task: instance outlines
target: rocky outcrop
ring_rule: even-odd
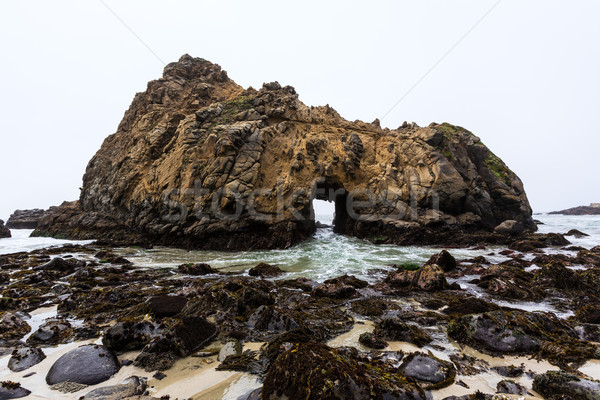
[[[37,227],[40,220],[43,216],[45,211],[41,209],[34,209],[30,210],[17,210],[12,213],[7,222],[6,226],[11,229],[34,229]]]
[[[44,216],[34,234],[86,239],[99,237],[127,241],[147,240],[155,243],[185,247],[222,249],[285,248],[305,239],[315,231],[313,198],[335,201],[336,211],[334,229],[339,233],[396,244],[474,241],[463,236],[483,231],[500,240],[492,231],[506,220],[515,221],[520,230],[535,230],[530,207],[520,179],[472,133],[463,128],[444,123],[421,127],[405,124],[397,129],[381,128],[378,123],[349,122],[329,106],[309,107],[301,103],[294,88],[273,83],[264,84],[260,90],[242,88],[233,82],[220,67],[205,60],[185,55],[177,62],[166,65],[162,79],[150,82],[145,92],[137,94],[115,133],[107,138],[101,148],[88,164],[79,201],[52,208]]]
[[[9,238],[11,237],[11,233],[10,229],[5,226],[3,220],[0,220],[0,238]]]
[[[553,211],[548,214],[574,215],[600,215],[600,203],[593,203],[588,206],[580,206],[567,209],[559,211]]]

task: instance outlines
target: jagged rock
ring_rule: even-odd
[[[354,399],[358,400],[375,399],[426,400],[425,393],[418,385],[396,373],[392,367],[374,360],[371,363],[357,360],[351,352],[333,349],[321,344],[312,342],[292,345],[279,356],[266,375],[262,391],[262,400],[287,399]]]
[[[108,348],[118,352],[122,352],[141,349],[153,339],[161,334],[162,330],[157,324],[147,321],[134,322],[130,321],[116,323],[106,331],[102,339],[102,343]]]
[[[402,341],[414,344],[421,347],[431,342],[432,338],[425,332],[417,326],[407,324],[395,318],[384,318],[377,324],[373,333],[377,337],[387,340],[394,341]]]
[[[136,376],[133,376],[124,380],[119,384],[111,386],[98,388],[89,392],[84,396],[79,399],[81,400],[120,400],[144,394],[147,386],[145,378],[140,378]]]
[[[21,387],[20,383],[17,383],[9,381],[0,382],[0,399],[4,400],[22,398],[28,396],[32,392],[22,387]]]
[[[361,334],[359,337],[359,342],[363,345],[369,348],[380,350],[383,349],[388,346],[388,343],[383,340],[376,337],[376,336],[371,333],[366,332],[366,333]]]
[[[12,237],[10,229],[4,225],[4,221],[0,219],[0,238],[8,238]]]
[[[355,277],[356,276],[344,274],[345,275],[330,279],[327,280],[323,283],[328,284],[341,284],[351,286],[357,289],[361,289],[365,288],[369,285],[368,282]]]
[[[267,277],[275,277],[280,275],[284,273],[278,266],[274,266],[266,263],[260,263],[254,267],[249,270],[248,274],[251,276],[264,278]]]
[[[339,233],[390,243],[403,244],[477,243],[488,240],[495,242],[508,240],[491,231],[507,219],[517,221],[526,230],[536,230],[521,180],[472,133],[463,128],[444,123],[421,128],[414,124],[391,130],[374,123],[345,121],[332,107],[310,107],[303,105],[293,87],[269,84],[258,90],[245,90],[233,82],[220,67],[205,60],[184,55],[179,61],[166,66],[162,78],[149,83],[145,92],[137,94],[114,135],[108,137],[86,168],[80,200],[52,208],[46,212],[34,234],[86,239],[99,237],[128,242],[141,241],[192,248],[225,249],[286,248],[309,237],[316,229],[312,199],[322,199],[336,202],[334,230]]]
[[[120,364],[114,353],[102,346],[96,345],[84,345],[68,352],[59,358],[52,366],[48,372],[46,378],[47,385],[53,385],[69,381],[69,382],[87,385],[94,385],[106,381],[120,369]]]
[[[455,269],[457,265],[456,259],[446,250],[442,250],[442,252],[432,256],[426,264],[430,265],[434,264],[440,266],[444,272],[449,272]]]
[[[524,372],[522,368],[511,365],[512,366],[500,366],[492,367],[491,369],[496,372],[500,375],[506,377],[514,378],[522,376]]]
[[[43,216],[45,211],[41,209],[33,209],[29,210],[18,210],[14,211],[6,222],[6,226],[11,229],[34,229],[37,227],[40,220]]]
[[[444,271],[438,265],[425,265],[425,266],[415,271],[407,270],[401,268],[396,271],[389,273],[385,280],[390,286],[398,288],[406,288],[412,290],[419,290],[431,292],[443,290],[449,287],[445,277]]]
[[[220,272],[209,265],[210,264],[203,263],[196,264],[185,264],[178,266],[178,271],[183,274],[198,276],[212,274],[217,274]]]
[[[533,389],[545,398],[549,400],[557,400],[567,398],[573,400],[595,400],[600,398],[600,382],[588,379],[579,378],[575,375],[562,371],[550,371],[536,376],[533,383]]]
[[[543,298],[543,294],[538,286],[532,284],[534,275],[517,267],[506,265],[493,265],[488,268],[481,276],[478,286],[484,288],[488,293],[509,299],[526,300],[539,300]]]
[[[338,282],[336,283],[324,283],[314,288],[312,294],[317,297],[323,297],[335,299],[345,299],[354,297],[357,294],[355,286],[348,285],[342,282]]]
[[[507,394],[524,395],[528,395],[528,390],[524,387],[517,383],[511,380],[501,380],[497,385],[496,392],[500,394]]]
[[[16,372],[23,371],[39,363],[46,358],[46,357],[42,350],[34,347],[22,347],[14,350],[8,363],[8,367],[11,371]]]
[[[22,337],[31,331],[31,327],[20,317],[16,314],[9,312],[0,312],[0,334],[3,339],[18,339]]]

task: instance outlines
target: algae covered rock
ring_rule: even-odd
[[[421,383],[424,389],[429,390],[434,390],[449,386],[454,382],[456,371],[452,363],[441,360],[433,356],[422,353],[412,353],[405,357],[402,364],[399,368],[400,372],[404,375],[415,379]]]
[[[594,380],[581,378],[575,375],[562,371],[549,371],[534,378],[533,389],[549,400],[557,400],[567,398],[573,400],[595,400],[600,398],[600,382]]]
[[[293,400],[306,399],[314,400],[321,399],[378,399],[426,400],[425,392],[413,381],[393,372],[392,368],[383,363],[375,361],[371,363],[361,362],[352,356],[352,352],[343,352],[318,343],[311,342],[294,345],[288,350],[281,354],[270,368],[265,378],[262,394],[264,400],[285,399]]]
[[[284,273],[278,266],[274,266],[266,263],[261,263],[256,266],[250,269],[248,273],[250,276],[261,277],[263,278],[268,277],[275,277],[280,275]]]
[[[8,363],[8,367],[11,371],[16,372],[23,371],[43,361],[46,357],[42,350],[34,347],[22,347],[14,350]]]

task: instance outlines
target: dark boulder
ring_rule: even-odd
[[[46,358],[46,357],[42,350],[34,347],[23,347],[14,350],[8,363],[8,367],[11,371],[16,372],[23,371],[39,363]]]
[[[539,300],[545,296],[538,286],[532,285],[533,275],[516,266],[504,265],[491,265],[481,276],[478,286],[486,290],[487,293],[508,299],[523,300]]]
[[[158,324],[147,321],[133,322],[129,320],[124,322],[118,322],[107,330],[104,335],[102,341],[105,346],[113,351],[122,352],[141,349],[153,339],[161,334],[162,330]]]
[[[171,317],[177,315],[186,305],[188,300],[183,296],[155,296],[148,299],[147,303],[149,307],[151,314],[157,318]]]
[[[549,400],[560,400],[564,399],[577,400],[596,400],[600,398],[600,382],[595,380],[579,378],[575,375],[562,371],[550,371],[536,376],[533,383],[533,389],[545,398]]]
[[[495,304],[473,296],[467,297],[458,297],[450,300],[447,307],[442,310],[446,315],[460,315],[477,314],[500,309],[500,307]]]
[[[299,327],[299,324],[287,313],[274,306],[259,306],[256,310],[249,318],[246,324],[250,330],[256,330],[271,333],[280,333],[295,329]]]
[[[212,274],[217,274],[220,272],[209,265],[210,264],[203,263],[199,263],[195,264],[183,264],[178,267],[178,271],[183,274],[197,276]]]
[[[52,366],[47,374],[46,379],[47,384],[52,385],[68,381],[88,385],[94,385],[105,381],[120,370],[120,364],[115,354],[107,348],[97,345],[84,345],[68,352],[59,358]]]
[[[325,283],[315,287],[311,293],[316,297],[324,297],[334,299],[346,299],[351,298],[357,295],[356,287],[348,285],[341,282],[337,283]]]
[[[4,400],[22,398],[28,396],[32,392],[22,387],[21,387],[20,383],[17,383],[9,381],[0,382],[0,400]]]
[[[361,289],[366,288],[369,284],[365,281],[355,277],[355,276],[346,274],[341,276],[327,280],[323,283],[328,284],[342,284],[346,285],[351,286],[357,289]]]
[[[27,339],[27,343],[33,345],[47,346],[66,343],[73,339],[73,334],[74,332],[69,321],[65,319],[55,318],[45,321],[37,330],[33,332],[31,336]]]
[[[500,394],[528,395],[528,390],[524,387],[517,383],[511,380],[501,380],[497,385],[496,391]]]
[[[375,336],[385,340],[396,341],[401,341],[415,344],[420,347],[424,346],[431,342],[432,338],[420,328],[414,325],[407,324],[395,318],[384,318],[376,326],[374,332],[373,332]]]
[[[434,264],[440,266],[444,272],[448,272],[456,269],[457,265],[456,259],[446,250],[442,250],[441,252],[432,256],[431,257],[426,264]]]
[[[393,368],[386,364],[375,361],[371,363],[357,360],[353,353],[330,348],[322,344],[310,342],[293,345],[281,354],[269,369],[265,379],[262,391],[262,399],[266,400],[285,399],[293,400],[348,399],[368,399],[381,400],[385,399],[422,400],[426,398],[424,391],[416,384],[400,375],[393,372]]]
[[[265,263],[260,263],[249,270],[248,275],[255,277],[259,277],[263,278],[274,277],[284,274],[283,270],[277,266],[272,265]]]
[[[453,383],[456,375],[456,371],[452,363],[444,361],[430,355],[422,353],[412,353],[405,358],[398,370],[404,375],[415,379],[427,390],[434,390],[449,386]]]
[[[366,333],[361,334],[359,337],[359,343],[369,348],[379,350],[383,349],[388,346],[388,343],[381,339],[380,339],[371,333],[366,332]]]
[[[389,273],[385,281],[386,283],[395,288],[405,288],[409,290],[417,290],[431,292],[443,290],[448,288],[448,284],[445,277],[444,271],[438,265],[425,265],[425,266],[415,271],[407,270],[401,268],[396,271]]]
[[[580,231],[576,229],[572,229],[568,231],[564,236],[573,236],[576,238],[588,237],[589,235]]]
[[[0,336],[3,339],[18,339],[22,337],[31,331],[31,327],[20,317],[16,314],[11,312],[0,312]]]
[[[521,376],[524,374],[524,370],[521,367],[517,367],[513,365],[509,365],[511,366],[500,366],[492,367],[491,369],[500,375],[504,377],[516,378]]]

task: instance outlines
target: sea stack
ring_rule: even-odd
[[[222,249],[287,248],[307,238],[315,231],[313,199],[335,201],[334,229],[338,233],[396,244],[430,244],[468,241],[472,237],[503,234],[492,231],[507,220],[520,231],[535,231],[531,208],[520,179],[472,133],[463,128],[445,123],[423,127],[406,123],[396,129],[381,128],[378,119],[371,123],[344,120],[331,106],[311,107],[302,103],[293,87],[273,82],[264,84],[260,90],[244,89],[231,80],[221,66],[185,54],[179,61],[166,66],[162,78],[149,83],[146,91],[137,94],[115,133],[107,138],[87,167],[79,200],[51,208],[44,216],[34,234],[82,239],[105,238],[128,241],[145,240],[159,244],[202,249]]]

